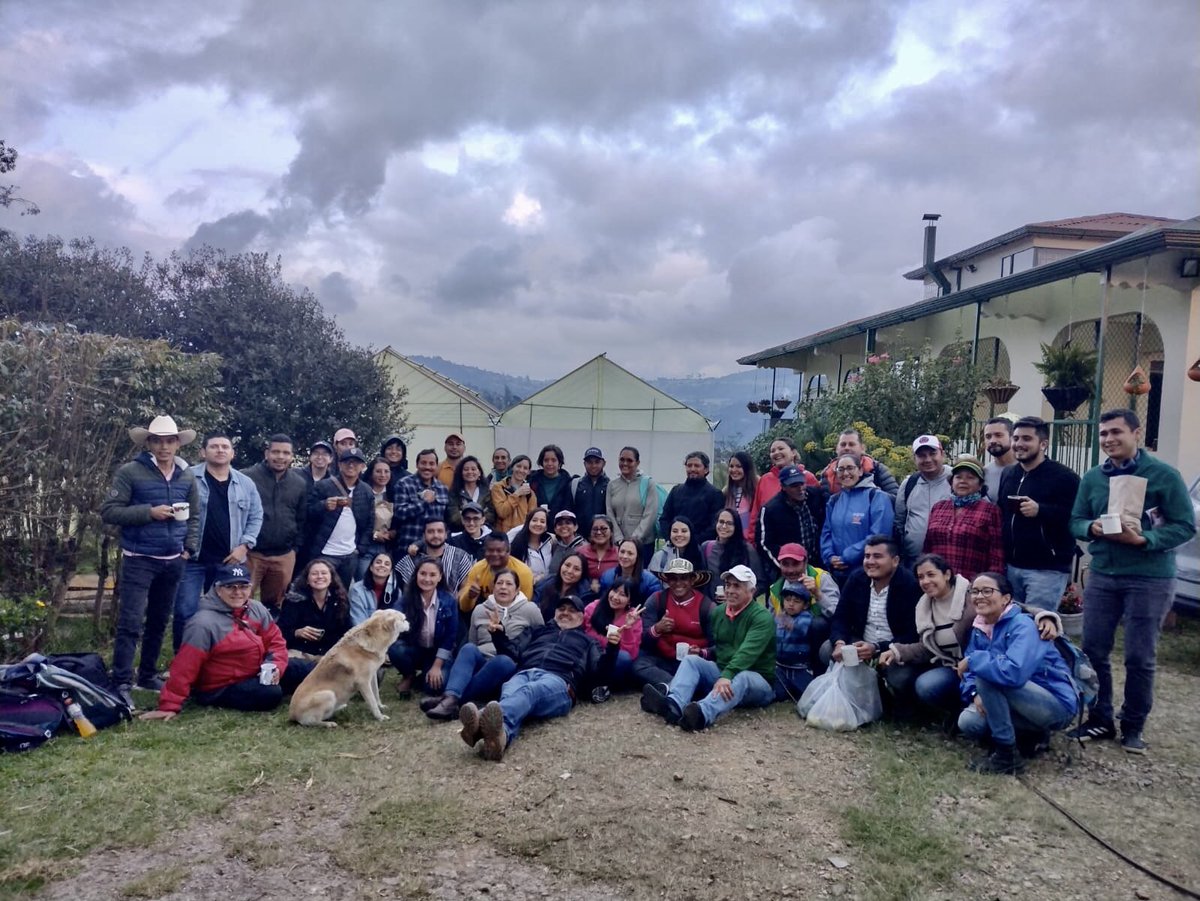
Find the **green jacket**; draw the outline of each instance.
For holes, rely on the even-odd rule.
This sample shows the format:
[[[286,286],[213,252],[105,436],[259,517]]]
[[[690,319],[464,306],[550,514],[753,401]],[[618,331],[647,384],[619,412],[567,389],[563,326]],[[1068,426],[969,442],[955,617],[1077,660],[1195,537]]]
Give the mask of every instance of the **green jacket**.
[[[1106,471],[1107,464],[1092,468],[1083,476],[1072,510],[1069,529],[1076,538],[1089,542],[1092,569],[1104,575],[1173,578],[1176,574],[1174,548],[1189,540],[1195,532],[1195,519],[1187,488],[1178,471],[1144,450],[1139,450],[1134,466],[1119,473]],[[1148,544],[1138,547],[1092,536],[1089,531],[1092,522],[1107,512],[1110,474],[1136,475],[1148,480],[1141,525]]]
[[[731,679],[743,671],[755,671],[773,685],[776,659],[776,634],[774,617],[762,604],[753,601],[731,621],[725,614],[726,604],[719,604],[711,614],[711,630],[715,646],[715,662],[720,669],[722,678]]]

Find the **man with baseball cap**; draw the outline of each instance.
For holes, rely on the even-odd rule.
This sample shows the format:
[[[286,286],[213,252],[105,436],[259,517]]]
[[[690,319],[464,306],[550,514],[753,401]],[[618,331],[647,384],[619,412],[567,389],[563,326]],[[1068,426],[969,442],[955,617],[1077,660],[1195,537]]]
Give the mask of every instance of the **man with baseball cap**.
[[[566,595],[560,599],[552,622],[524,630],[513,639],[506,634],[498,607],[490,611],[488,627],[497,653],[517,661],[518,670],[502,687],[499,702],[489,702],[481,713],[473,702],[463,705],[459,712],[462,740],[472,749],[482,738],[481,757],[499,762],[508,747],[518,736],[523,721],[530,716],[546,719],[567,715],[580,693],[598,703],[606,700],[620,645],[620,634],[611,635],[602,649],[583,629],[585,604],[577,595]]]
[[[600,449],[596,447],[588,447],[584,454],[584,475],[575,477],[573,484],[573,509],[579,522],[590,524],[597,515],[606,514],[607,491],[609,479],[605,472],[605,460]]]
[[[652,683],[644,686],[642,708],[661,717],[669,724],[678,723],[686,732],[700,731],[713,725],[719,717],[738,706],[761,707],[771,704],[775,700],[776,633],[774,619],[764,606],[753,602],[757,582],[753,571],[745,565],[737,565],[722,574],[725,601],[712,611],[709,623],[714,646],[686,655],[665,693]],[[698,694],[704,695],[699,702],[691,700]]]
[[[176,455],[180,447],[195,441],[195,429],[180,430],[171,416],[158,415],[147,428],[137,427],[129,429],[130,438],[141,449],[134,459],[118,469],[112,487],[101,504],[101,520],[121,528],[122,563],[120,582],[120,608],[112,662],[113,682],[123,699],[133,708],[134,656],[140,638],[142,642],[137,684],[155,692],[162,687],[155,668],[168,620],[186,559],[199,553],[199,494],[194,475]]]
[[[333,564],[345,586],[351,584],[360,551],[364,551],[371,538],[374,516],[372,490],[359,480],[367,463],[360,448],[352,447],[340,453],[337,475],[315,483],[309,493],[308,516],[310,534],[309,557],[323,556]]]
[[[437,479],[448,489],[452,486],[455,470],[465,454],[465,440],[459,432],[452,432],[445,438],[444,445],[445,459],[441,462],[437,472]]]
[[[785,544],[799,544],[806,548],[819,548],[821,532],[825,519],[827,493],[821,487],[810,487],[805,471],[788,464],[779,471],[781,491],[761,508],[756,533],[773,578],[780,570],[778,555]]]
[[[142,715],[142,719],[170,720],[176,716],[189,696],[202,705],[249,711],[272,710],[281,703],[280,677],[288,665],[287,647],[281,632],[264,606],[251,598],[251,571],[247,565],[225,564],[218,568],[211,589],[200,599],[200,608],[188,622],[180,649],[172,661],[167,681],[161,692],[158,709]]]
[[[308,464],[301,468],[300,472],[310,487],[314,483],[330,477],[332,473],[330,467],[334,460],[335,451],[331,443],[322,439],[311,444],[308,456],[309,460]]]
[[[474,561],[482,560],[484,556],[484,540],[491,530],[486,524],[484,511],[481,505],[474,502],[468,502],[461,507],[461,514],[463,530],[453,534],[449,540],[450,544],[468,553]]]
[[[340,462],[340,455],[347,450],[358,446],[358,442],[356,434],[350,428],[341,428],[335,432],[333,442],[335,452]]]
[[[924,433],[913,442],[912,449],[917,471],[905,478],[895,499],[894,534],[900,546],[902,566],[909,569],[923,550],[930,513],[935,503],[951,498],[950,468],[945,462],[944,452],[938,436]]]

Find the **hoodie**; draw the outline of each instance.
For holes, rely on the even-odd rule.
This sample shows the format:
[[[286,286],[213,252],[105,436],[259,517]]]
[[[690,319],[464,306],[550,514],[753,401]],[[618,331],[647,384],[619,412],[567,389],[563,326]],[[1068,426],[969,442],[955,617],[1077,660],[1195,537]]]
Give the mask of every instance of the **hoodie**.
[[[964,656],[969,663],[961,684],[961,696],[968,704],[977,693],[976,681],[985,680],[1001,688],[1016,688],[1031,682],[1049,691],[1068,714],[1074,715],[1077,711],[1078,696],[1069,669],[1053,642],[1041,640],[1034,620],[1014,605],[1010,605],[993,626],[989,638],[976,618]]]
[[[827,566],[832,558],[837,555],[852,571],[862,564],[867,537],[877,534],[891,534],[893,525],[892,498],[875,485],[873,477],[869,474],[863,476],[856,485],[830,497],[821,534],[821,557]]]
[[[516,598],[506,608],[499,605],[492,594],[472,612],[468,634],[468,641],[476,645],[485,656],[490,657],[495,656],[496,650],[491,633],[488,629],[489,611],[494,610],[500,611],[505,634],[510,639],[516,639],[525,629],[541,627],[544,623],[542,615],[536,604],[529,600],[523,592],[518,591]]]
[[[381,443],[379,456],[384,458],[384,452],[389,445],[396,443],[401,447],[404,457],[400,463],[396,464],[389,463],[392,473],[389,485],[390,493],[394,496],[395,486],[410,475],[407,457],[407,444],[401,436],[394,434],[389,436]]]
[[[902,485],[895,499],[895,512],[894,521],[895,537],[900,545],[901,555],[907,566],[922,553],[930,514],[934,505],[940,501],[950,499],[952,495],[950,483],[951,466],[943,464],[942,474],[929,481],[918,472],[909,476]],[[911,479],[912,487],[907,485]]]

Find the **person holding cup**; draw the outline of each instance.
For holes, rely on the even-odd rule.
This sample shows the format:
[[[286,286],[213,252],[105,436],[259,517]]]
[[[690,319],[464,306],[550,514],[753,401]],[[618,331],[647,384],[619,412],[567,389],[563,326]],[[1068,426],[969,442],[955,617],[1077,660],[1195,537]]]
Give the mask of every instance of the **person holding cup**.
[[[660,688],[662,695],[678,669],[682,658],[711,646],[711,613],[716,604],[701,590],[708,582],[711,574],[706,570],[696,570],[688,559],[677,558],[670,561],[662,572],[656,574],[666,587],[654,593],[646,603],[642,618],[642,642],[639,654],[633,662],[633,675],[642,683]]]
[[[536,495],[528,480],[532,465],[529,457],[523,454],[513,457],[509,476],[492,482],[489,490],[493,508],[495,512],[495,530],[506,533],[513,529],[521,527],[529,515],[538,505]]]
[[[589,604],[584,611],[584,631],[602,646],[615,641],[619,646],[618,658],[613,673],[614,683],[626,683],[631,679],[633,662],[639,654],[642,637],[641,618],[643,606],[634,604],[633,599],[638,593],[637,583],[627,579],[620,579],[613,583],[603,596]]]
[[[279,680],[288,667],[287,648],[281,631],[263,604],[251,598],[251,570],[246,565],[223,565],[217,570],[211,590],[201,598],[199,610],[188,620],[180,649],[172,661],[167,681],[160,694],[158,709],[142,714],[141,719],[166,721],[174,718],[190,696],[201,705],[249,711],[270,711],[280,704],[283,696]]]

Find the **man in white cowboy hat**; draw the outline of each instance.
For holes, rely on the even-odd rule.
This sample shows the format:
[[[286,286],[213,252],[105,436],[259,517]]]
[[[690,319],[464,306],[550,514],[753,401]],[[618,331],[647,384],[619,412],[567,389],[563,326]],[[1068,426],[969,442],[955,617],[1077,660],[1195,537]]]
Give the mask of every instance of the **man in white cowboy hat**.
[[[725,602],[711,612],[710,634],[714,637],[711,646],[693,651],[683,658],[665,693],[658,685],[648,684],[643,688],[642,709],[663,717],[668,724],[678,723],[686,732],[700,731],[713,725],[719,717],[738,706],[765,707],[774,701],[774,682],[776,663],[776,634],[774,618],[764,605],[753,602],[757,579],[749,566],[737,565],[722,574]],[[698,703],[692,699],[698,694],[702,696]]]
[[[686,558],[677,558],[670,561],[664,570],[655,574],[666,587],[655,593],[647,600],[642,617],[643,638],[640,652],[633,665],[632,673],[649,688],[653,686],[663,695],[683,656],[706,649],[711,645],[711,614],[716,605],[699,589],[708,583],[711,574],[706,570],[698,572]]]
[[[194,475],[176,455],[180,447],[195,441],[195,429],[180,430],[171,416],[159,415],[146,428],[134,427],[128,431],[134,444],[143,448],[134,459],[117,470],[113,486],[100,507],[103,522],[121,527],[122,566],[120,576],[120,609],[112,663],[113,680],[123,698],[132,705],[133,661],[139,638],[143,639],[136,686],[154,691],[161,690],[162,680],[156,673],[156,665],[174,598],[188,556],[195,556],[199,547],[199,495]]]

